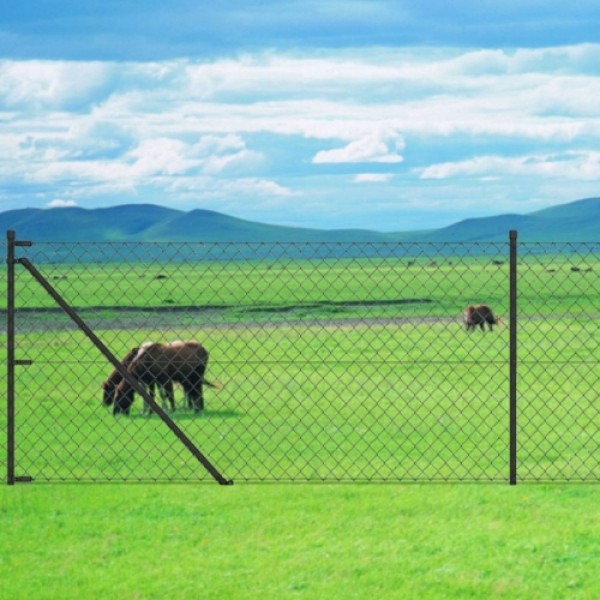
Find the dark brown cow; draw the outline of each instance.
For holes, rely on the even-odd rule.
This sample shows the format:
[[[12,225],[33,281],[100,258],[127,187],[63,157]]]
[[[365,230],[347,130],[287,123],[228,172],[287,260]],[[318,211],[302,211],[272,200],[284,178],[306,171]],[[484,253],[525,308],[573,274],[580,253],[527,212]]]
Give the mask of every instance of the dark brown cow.
[[[220,388],[218,384],[207,381],[204,377],[209,355],[205,348],[196,341],[177,341],[167,344],[153,343],[142,346],[132,360],[128,367],[129,372],[141,383],[147,385],[154,383],[166,389],[168,401],[173,407],[174,401],[172,383],[177,382],[182,384],[188,405],[198,412],[202,411],[204,407],[203,391],[202,386],[206,385],[216,388]],[[133,401],[133,388],[124,378],[116,387],[114,399],[115,405],[115,411],[127,414]]]
[[[113,404],[117,388],[123,380],[121,373],[115,368],[109,376],[107,380],[102,384],[103,392],[103,404],[107,406]],[[165,401],[169,401],[171,409],[174,410],[175,406],[171,401],[173,397],[172,382],[168,381],[164,386],[158,385],[163,407],[166,408]],[[132,362],[139,352],[141,348],[137,347],[130,350],[121,361],[121,365],[128,369]],[[150,381],[147,385],[148,392],[154,400],[156,382]],[[117,409],[116,404],[112,414],[124,413],[129,415],[129,410],[124,411]],[[146,403],[144,403],[144,410],[147,410]],[[131,404],[133,401],[133,388],[132,391],[132,397]]]
[[[464,323],[467,330],[475,329],[478,325],[482,331],[486,322],[491,332],[493,329],[493,325],[499,323],[499,319],[495,317],[490,307],[486,304],[480,304],[478,305],[471,305],[467,306],[464,312]]]
[[[112,404],[114,399],[115,390],[117,386],[123,379],[121,373],[115,368],[111,373],[106,381],[102,382],[103,396],[103,404],[107,406]],[[126,368],[127,368],[140,349],[137,347],[130,350],[121,361],[121,365]]]

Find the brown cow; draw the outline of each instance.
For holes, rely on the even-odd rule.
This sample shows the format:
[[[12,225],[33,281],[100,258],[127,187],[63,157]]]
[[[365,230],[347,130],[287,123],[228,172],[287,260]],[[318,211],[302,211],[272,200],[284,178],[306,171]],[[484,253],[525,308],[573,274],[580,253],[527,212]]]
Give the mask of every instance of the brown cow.
[[[129,372],[141,383],[147,385],[154,383],[165,388],[169,402],[173,407],[174,403],[172,382],[178,382],[182,384],[188,405],[199,413],[204,407],[202,384],[219,389],[218,384],[207,381],[204,377],[209,355],[205,348],[196,341],[178,341],[167,344],[153,343],[142,346],[127,368]],[[115,392],[115,411],[127,414],[133,401],[133,388],[124,378],[117,386]]]
[[[493,331],[493,325],[499,323],[499,319],[495,317],[490,307],[486,304],[481,304],[477,305],[471,305],[467,306],[464,312],[464,323],[467,330],[474,329],[478,326],[483,330],[484,328],[484,324],[487,323],[490,331]]]
[[[102,382],[103,396],[103,404],[107,406],[112,404],[114,399],[115,390],[117,386],[122,380],[123,378],[120,372],[115,368],[111,373],[106,381]],[[121,361],[121,365],[126,368],[127,368],[140,349],[137,347],[130,350]]]
[[[123,381],[123,377],[116,367],[111,373],[106,381],[102,383],[103,393],[103,404],[107,406],[113,404],[118,385]],[[163,386],[158,383],[159,392],[162,402],[163,408],[167,408],[165,404],[168,399],[171,409],[174,410],[175,406],[171,401],[173,397],[173,393],[172,389],[173,385],[170,380]],[[129,351],[121,361],[121,365],[128,369],[133,360],[141,350],[138,346]],[[152,381],[147,384],[148,392],[154,400],[154,394],[157,383]],[[122,412],[129,414],[129,410],[123,411],[113,408],[113,415]],[[147,410],[146,403],[144,403],[144,409]],[[133,403],[133,395],[131,401]]]

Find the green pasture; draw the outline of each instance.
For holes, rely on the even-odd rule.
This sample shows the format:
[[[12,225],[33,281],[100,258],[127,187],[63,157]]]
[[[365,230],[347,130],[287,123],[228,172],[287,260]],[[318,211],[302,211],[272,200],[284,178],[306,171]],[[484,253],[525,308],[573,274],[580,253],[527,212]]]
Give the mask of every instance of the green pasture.
[[[180,407],[173,416],[180,426],[228,477],[238,481],[489,480],[508,480],[508,330],[500,327],[495,333],[465,332],[457,322],[391,324],[338,324],[207,329],[181,332],[186,339],[194,333],[211,349],[208,377],[224,384],[223,391],[205,390],[207,411],[199,416]],[[157,417],[142,414],[139,400],[130,418],[115,418],[101,403],[101,384],[112,368],[80,332],[63,331],[43,334],[28,333],[20,347],[34,364],[20,369],[17,384],[17,457],[21,472],[39,481],[92,479],[193,480],[210,478]],[[599,349],[584,324],[530,321],[523,326],[523,337],[548,339],[547,344],[524,344],[520,379],[524,473],[537,479],[594,479],[596,433],[600,424],[594,405]],[[149,338],[149,331],[97,331],[120,356],[136,340]],[[574,364],[580,373],[573,377]]]
[[[560,485],[538,486],[418,484],[412,485],[247,485],[230,487],[186,485],[65,485],[0,487],[0,597],[15,599],[121,598],[126,599],[237,599],[326,598],[505,599],[596,600],[600,586],[600,526],[597,485]]]
[[[527,257],[519,278],[519,486],[508,487],[508,268],[477,257],[429,259],[410,265],[399,259],[321,261],[317,267],[308,261],[267,263],[50,265],[40,267],[51,283],[90,320],[99,336],[117,356],[147,339],[200,339],[210,351],[207,378],[223,383],[223,391],[206,390],[206,411],[199,416],[179,406],[172,418],[235,486],[219,487],[156,416],[142,415],[139,398],[130,417],[115,417],[101,403],[100,384],[112,369],[91,343],[58,313],[32,310],[53,305],[29,275],[18,268],[17,289],[17,311],[17,357],[32,359],[31,367],[17,367],[16,475],[30,475],[35,481],[0,490],[0,598],[122,597],[127,598],[598,598],[599,521],[597,484],[598,480],[598,264],[586,256],[577,262],[589,270],[571,271],[577,256]],[[465,304],[488,301],[505,320],[491,332],[465,332],[460,321]],[[135,485],[74,484],[79,481],[139,482]]]
[[[254,320],[265,314],[293,314],[294,319],[312,316],[315,310],[335,316],[460,316],[466,304],[489,302],[499,314],[508,316],[509,265],[503,260],[496,264],[487,256],[450,257],[433,255],[412,260],[394,258],[301,260],[219,261],[200,263],[149,263],[45,264],[36,266],[68,303],[80,309],[91,307],[108,310],[117,307],[178,310],[184,307],[220,311],[228,321]],[[521,316],[563,314],[573,309],[574,298],[587,304],[578,308],[598,313],[598,307],[592,303],[598,288],[598,271],[600,267],[597,254],[582,255],[524,256],[518,270],[518,293]],[[16,266],[17,307],[22,308],[54,308],[54,302],[23,267]]]
[[[197,264],[165,263],[40,264],[44,276],[78,310],[117,357],[148,340],[199,339],[210,351],[208,376],[224,384],[223,391],[206,390],[207,410],[200,416],[180,408],[174,416],[180,427],[227,477],[239,481],[399,481],[506,480],[508,475],[508,272],[505,262],[485,256],[432,255],[409,260],[395,257],[309,260],[216,261]],[[22,473],[38,481],[103,480],[197,480],[209,477],[156,416],[140,414],[139,400],[130,418],[115,418],[100,404],[101,384],[113,368],[66,316],[49,309],[53,299],[17,264],[17,357],[31,359],[32,366],[17,368],[17,460]],[[599,423],[594,407],[599,353],[596,337],[598,282],[595,254],[527,256],[518,272],[518,319],[520,474],[525,480],[597,479],[592,456]],[[461,320],[465,304],[485,300],[505,319],[494,331],[464,332]]]
[[[420,300],[445,301],[436,311],[445,310],[454,299],[459,312],[463,309],[464,292],[481,288],[482,276],[491,299],[500,297],[507,288],[507,268],[492,265],[483,267],[474,259],[462,265],[453,264],[449,259],[439,266],[414,265],[398,259],[336,259],[338,260],[276,262],[272,261],[214,262],[195,264],[111,264],[77,265],[63,264],[39,266],[41,272],[69,303],[79,307],[108,307],[123,306],[144,308],[190,306],[207,308],[280,309],[332,303],[342,304],[363,301],[371,303],[408,303]],[[52,307],[53,302],[22,268],[17,268],[17,289],[26,289],[28,293],[22,296],[21,307]]]

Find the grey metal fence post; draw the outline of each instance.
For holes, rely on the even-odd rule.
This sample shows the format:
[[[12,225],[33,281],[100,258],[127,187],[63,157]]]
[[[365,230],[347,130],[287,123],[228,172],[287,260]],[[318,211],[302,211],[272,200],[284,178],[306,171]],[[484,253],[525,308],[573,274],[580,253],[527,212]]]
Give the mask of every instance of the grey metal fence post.
[[[517,236],[517,231],[512,229],[509,233],[510,255],[510,279],[509,288],[510,304],[509,311],[510,315],[509,334],[510,338],[509,345],[509,436],[509,479],[510,485],[516,485],[517,481]]]
[[[14,404],[15,392],[14,394],[15,371],[14,359],[15,357],[15,344],[14,335],[15,331],[14,314],[14,283],[15,266],[14,261],[15,235],[15,231],[7,231],[7,441],[7,485],[14,485],[15,481],[15,440],[14,436],[15,428],[14,419],[15,415]]]
[[[15,472],[15,367],[20,364],[29,364],[28,360],[17,360],[15,354],[15,265],[17,261],[15,257],[15,247],[20,246],[32,246],[31,241],[17,241],[15,232],[8,229],[7,234],[7,362],[7,485],[13,485],[17,482],[30,481],[28,476],[16,477]]]

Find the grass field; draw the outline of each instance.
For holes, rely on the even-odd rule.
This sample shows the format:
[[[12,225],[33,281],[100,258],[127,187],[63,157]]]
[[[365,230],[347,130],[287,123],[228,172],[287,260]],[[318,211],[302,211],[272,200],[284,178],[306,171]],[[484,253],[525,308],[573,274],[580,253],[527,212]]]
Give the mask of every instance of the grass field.
[[[452,258],[423,256],[412,266],[398,259],[311,261],[216,263],[200,269],[184,265],[44,265],[46,277],[92,321],[98,334],[117,355],[147,339],[197,338],[211,350],[208,376],[225,384],[223,392],[206,391],[207,411],[201,416],[179,409],[173,419],[236,486],[219,488],[155,416],[136,415],[116,419],[100,405],[100,383],[111,369],[95,348],[60,315],[33,309],[52,305],[26,273],[18,272],[19,301],[17,352],[34,364],[17,372],[17,474],[30,475],[36,481],[203,480],[207,485],[23,485],[1,489],[0,598],[122,597],[305,598],[598,598],[599,520],[597,484],[508,485],[508,328],[505,322],[493,332],[467,334],[460,325],[463,305],[485,299],[507,317],[507,268],[480,257]],[[519,282],[519,481],[598,481],[598,317],[598,262],[592,255],[528,257]],[[485,481],[489,484],[363,485],[362,481]],[[252,484],[262,481],[313,481],[309,484]],[[316,485],[320,480],[347,482],[339,485]]]
[[[343,598],[420,598],[597,599],[599,590],[600,528],[597,485],[524,486],[447,484],[389,485],[249,485],[233,487],[178,485],[67,485],[1,488],[0,597],[13,599],[122,598]]]
[[[336,325],[327,320],[326,325],[203,329],[201,337],[211,349],[210,376],[226,385],[221,392],[206,390],[207,412],[200,416],[179,409],[174,419],[227,476],[238,481],[282,480],[506,480],[508,475],[508,414],[507,333],[466,335],[457,324],[412,322],[398,325]],[[17,384],[18,462],[21,472],[39,481],[93,479],[194,480],[209,477],[156,417],[140,415],[138,402],[131,418],[115,418],[100,403],[100,384],[111,370],[95,349],[78,331],[55,331],[51,334],[27,334],[28,355],[35,363],[20,372]],[[541,479],[596,478],[594,452],[599,423],[595,403],[593,364],[578,359],[595,348],[583,325],[566,327],[561,321],[550,324],[533,322],[531,337],[545,335],[548,344],[522,348],[530,356],[522,367],[522,474]],[[132,332],[98,332],[111,337],[111,346],[126,348]],[[572,373],[574,363],[581,372],[576,379]],[[151,334],[135,330],[145,340]]]

